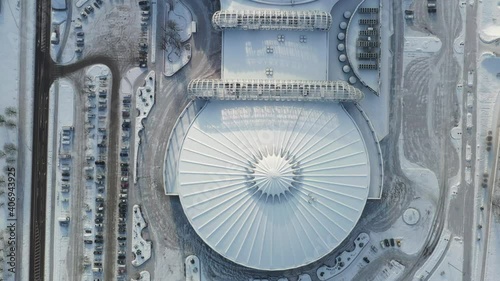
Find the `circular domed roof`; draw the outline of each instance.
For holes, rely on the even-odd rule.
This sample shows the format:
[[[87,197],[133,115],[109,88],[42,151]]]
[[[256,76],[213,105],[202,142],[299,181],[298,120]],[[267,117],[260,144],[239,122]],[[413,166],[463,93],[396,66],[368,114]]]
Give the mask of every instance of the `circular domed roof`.
[[[208,103],[194,121],[188,131],[180,153],[178,179],[178,192],[186,215],[198,235],[214,250],[231,261],[249,267],[264,270],[283,270],[308,264],[330,253],[348,236],[360,217],[368,196],[370,173],[369,161],[363,139],[355,123],[339,104],[326,103],[217,101]]]

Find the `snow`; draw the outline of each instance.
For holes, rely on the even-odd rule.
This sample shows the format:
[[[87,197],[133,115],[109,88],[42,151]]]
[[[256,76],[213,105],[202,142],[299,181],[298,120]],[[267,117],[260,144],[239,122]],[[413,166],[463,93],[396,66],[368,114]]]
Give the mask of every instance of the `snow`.
[[[223,33],[223,39],[222,64],[221,75],[222,79],[237,79],[243,77],[249,79],[262,79],[271,78],[275,79],[318,80],[327,80],[328,74],[328,46],[327,33],[323,32],[305,31],[298,32],[290,31],[260,30],[262,31],[226,30]],[[272,69],[273,73],[272,75],[265,74],[268,68]],[[302,43],[299,36],[306,36],[306,42]],[[278,36],[284,35],[284,42],[278,41]]]
[[[157,42],[156,44],[157,28],[157,20],[158,10],[157,1],[152,1],[152,3],[150,13],[152,14],[151,35],[151,41],[150,46],[152,46],[150,55],[151,63],[155,64],[156,58],[156,50]],[[167,5],[168,7],[168,2]]]
[[[405,42],[404,44],[405,52],[438,52],[442,46],[442,42],[437,37],[433,36],[416,36],[412,37],[405,37]]]
[[[488,243],[487,254],[486,258],[487,258],[485,266],[486,266],[485,271],[485,280],[493,280],[499,276],[500,276],[500,243],[500,221],[497,219],[491,219],[490,231],[488,234],[489,239]]]
[[[152,241],[145,241],[142,235],[142,231],[147,225],[142,215],[141,210],[139,205],[134,205],[133,208],[133,219],[132,217],[133,228],[132,243],[133,253],[135,257],[131,264],[137,267],[143,264],[151,258]]]
[[[484,41],[492,41],[500,38],[500,2],[496,0],[483,0],[479,2],[478,10],[479,20],[478,28],[480,39]]]
[[[270,9],[277,10],[275,9],[298,10],[318,10],[330,12],[334,4],[340,0],[323,0],[319,1],[313,0],[297,0],[293,1],[287,0],[250,0],[252,1],[244,0],[222,0],[220,5],[222,10],[245,10],[266,9]],[[293,5],[289,4],[293,2]],[[268,5],[273,4],[275,5]]]
[[[500,110],[500,97],[499,93],[500,85],[500,59],[493,54],[489,53],[483,53],[479,59],[477,74],[477,123],[476,148],[477,158],[475,179],[476,185],[476,197],[474,210],[476,210],[476,214],[474,217],[474,225],[481,224],[484,216],[489,212],[490,205],[485,206],[485,201],[490,199],[489,197],[480,186],[483,172],[490,171],[495,161],[491,157],[491,153],[487,153],[484,147],[484,142],[489,130],[492,130],[494,135],[498,133],[497,123]],[[485,274],[492,274],[498,271],[498,264],[494,264],[494,260],[499,258],[492,256],[492,250],[498,248],[498,223],[492,219],[488,222],[490,229],[488,240],[488,244],[486,249],[480,244],[475,244],[474,259],[473,266],[476,266],[474,273],[479,272],[478,268],[486,265]],[[481,238],[485,235],[484,231],[478,230],[475,233],[475,240]],[[481,262],[485,251],[487,259],[484,264]],[[484,206],[486,212],[479,212],[479,206]],[[486,239],[481,239],[481,241],[486,241]]]
[[[87,3],[89,1],[87,0],[78,0],[76,3],[76,7],[80,8],[81,7]]]
[[[192,15],[188,8],[179,0],[174,0],[174,4],[172,10],[170,10],[170,6],[167,2],[166,8],[169,12],[165,20],[165,27],[166,29],[168,19],[174,21],[177,25],[181,43],[188,41],[191,37],[192,33],[191,29]],[[168,77],[173,75],[188,63],[191,57],[191,44],[187,43],[188,44],[182,44],[181,48],[177,50],[168,44],[163,54],[164,66],[164,74]]]
[[[448,229],[444,229],[440,238],[437,245],[432,254],[426,261],[417,271],[414,276],[414,281],[421,280],[425,280],[439,261],[443,255],[450,241],[451,237],[451,233]],[[453,279],[447,279],[450,280],[455,280]]]
[[[57,31],[58,36],[59,40],[59,44],[50,44],[50,53],[51,57],[54,62],[59,62],[65,64],[72,62],[76,56],[74,50],[76,45],[75,41],[76,39],[68,37],[67,43],[63,47],[63,39],[65,32],[72,32],[66,29],[71,28],[72,23],[68,21],[67,16],[68,10],[52,10],[51,15],[52,27],[51,32]],[[57,59],[61,52],[61,47],[63,50],[60,60]],[[71,51],[67,50],[71,49]]]
[[[150,273],[147,271],[141,271],[140,274],[139,279],[133,279],[133,278],[130,280],[135,281],[150,281],[151,279]]]
[[[65,10],[66,8],[66,1],[64,0],[51,0],[52,9],[55,10]]]
[[[181,42],[185,42],[190,39],[192,34],[191,29],[192,15],[188,8],[184,4],[184,3],[178,0],[174,0],[173,9],[168,12],[167,20],[172,20],[177,23],[179,29],[179,33],[181,40]]]
[[[457,280],[461,280],[463,276],[461,270],[463,262],[463,240],[459,237],[454,237],[451,241],[448,249],[439,266],[435,270],[433,274],[429,277],[428,281],[440,281]],[[489,278],[484,280],[490,280]]]
[[[186,275],[186,281],[201,281],[201,271],[200,269],[201,265],[199,260],[197,256],[191,255],[185,259],[185,265],[186,271],[185,269]]]
[[[372,280],[375,281],[395,281],[400,280],[405,268],[406,267],[397,261],[393,260],[391,260],[381,268]]]
[[[336,258],[336,262],[335,266],[331,267],[324,265],[317,269],[317,276],[319,280],[327,280],[337,275],[350,266],[350,265],[367,245],[370,241],[370,237],[367,233],[362,233],[358,235],[355,241],[355,247],[353,251],[344,251]],[[343,264],[343,266],[340,265]]]
[[[5,1],[1,2],[0,23],[0,32],[3,40],[0,46],[0,55],[3,61],[0,65],[2,97],[0,107],[0,114],[17,123],[17,128],[7,130],[5,126],[0,126],[0,147],[2,151],[5,143],[12,143],[16,145],[18,152],[0,159],[0,164],[4,169],[0,175],[6,179],[6,186],[1,188],[3,193],[0,197],[0,224],[1,230],[0,234],[5,244],[12,232],[6,230],[7,224],[16,223],[15,235],[16,239],[15,243],[16,259],[15,264],[9,265],[10,258],[5,258],[0,264],[0,268],[4,270],[0,275],[0,279],[7,280],[27,280],[29,267],[25,266],[29,262],[31,189],[32,134],[33,130],[32,116],[33,112],[34,47],[36,6],[34,1],[22,2],[22,10],[20,1]],[[16,200],[15,213],[16,221],[7,221],[7,211],[9,196],[8,192],[14,192]],[[12,167],[16,169],[15,178],[16,178],[14,190],[9,190],[7,167]],[[10,117],[6,116],[5,111],[6,107],[15,107],[18,113]],[[2,247],[2,256],[10,254],[10,249]],[[16,158],[15,162],[10,164],[6,163],[7,158]],[[15,274],[11,274],[8,270],[14,266]]]
[[[61,168],[62,162],[71,165],[71,160],[63,160],[57,156],[63,153],[67,153],[71,154],[71,146],[64,146],[61,144],[62,126],[73,126],[74,106],[74,89],[72,83],[65,79],[60,79],[53,83],[50,90],[50,95],[49,99],[50,103],[49,118],[48,146],[47,173],[47,185],[50,186],[55,183],[54,188],[47,188],[46,221],[46,237],[52,237],[54,238],[45,240],[45,260],[48,261],[45,265],[45,278],[49,280],[51,275],[54,280],[63,280],[67,278],[67,265],[66,255],[69,245],[69,226],[60,225],[57,221],[58,218],[69,216],[71,225],[71,220],[72,214],[69,207],[71,203],[69,194],[61,192],[62,176],[60,168]],[[53,148],[54,138],[57,145]],[[50,264],[53,264],[54,268],[50,268]]]
[[[156,76],[154,71],[150,71],[148,75],[145,78],[145,86],[137,88],[136,101],[136,107],[138,110],[138,117],[136,117],[135,128],[134,157],[134,161],[133,165],[134,169],[134,175],[137,175],[137,165],[138,149],[141,142],[141,138],[140,133],[144,128],[142,121],[146,119],[155,103],[155,81]],[[134,176],[134,183],[137,183],[137,178],[138,177]]]

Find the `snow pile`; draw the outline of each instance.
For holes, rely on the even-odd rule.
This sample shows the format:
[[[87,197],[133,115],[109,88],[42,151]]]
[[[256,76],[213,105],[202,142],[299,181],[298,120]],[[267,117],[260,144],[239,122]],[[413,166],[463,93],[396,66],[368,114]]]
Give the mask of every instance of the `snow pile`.
[[[145,79],[145,85],[137,89],[136,100],[136,107],[138,110],[139,114],[136,118],[135,126],[134,159],[134,175],[137,175],[137,164],[138,150],[141,140],[140,133],[144,128],[142,120],[148,117],[150,111],[155,103],[155,72],[151,70]],[[137,183],[137,178],[138,177],[134,176],[134,183]]]
[[[152,241],[145,241],[142,235],[142,231],[147,225],[142,215],[141,210],[139,205],[133,205],[133,226],[132,247],[135,258],[132,262],[132,266],[133,265],[137,267],[143,264],[151,258]]]

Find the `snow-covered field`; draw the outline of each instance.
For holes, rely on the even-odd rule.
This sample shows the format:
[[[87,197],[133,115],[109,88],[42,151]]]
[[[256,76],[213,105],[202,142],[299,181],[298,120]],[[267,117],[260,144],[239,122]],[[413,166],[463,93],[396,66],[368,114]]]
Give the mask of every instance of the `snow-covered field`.
[[[72,216],[78,214],[72,214],[70,207],[71,205],[69,193],[62,192],[62,173],[61,169],[63,163],[71,168],[72,160],[59,158],[61,154],[72,154],[72,145],[61,145],[62,129],[63,126],[73,126],[74,106],[74,88],[70,81],[62,79],[53,83],[50,90],[50,104],[48,128],[48,137],[47,182],[47,186],[53,188],[47,188],[46,233],[46,251],[45,253],[47,262],[52,260],[52,263],[46,263],[46,272],[53,271],[52,280],[68,280],[68,274],[66,270],[67,264],[66,254],[69,246],[69,225],[59,224],[58,218],[69,217],[71,222]],[[53,142],[58,145],[52,146]],[[55,267],[49,268],[50,264]]]
[[[5,1],[1,2],[0,21],[0,32],[3,40],[0,46],[0,56],[2,60],[0,66],[1,77],[0,82],[2,92],[1,96],[0,113],[0,165],[2,169],[0,176],[0,248],[1,255],[0,270],[0,280],[18,280],[27,279],[28,267],[21,265],[28,262],[29,256],[29,230],[31,186],[31,164],[32,102],[33,64],[31,60],[34,55],[34,33],[26,33],[34,28],[35,5],[29,1],[22,6],[20,1]]]

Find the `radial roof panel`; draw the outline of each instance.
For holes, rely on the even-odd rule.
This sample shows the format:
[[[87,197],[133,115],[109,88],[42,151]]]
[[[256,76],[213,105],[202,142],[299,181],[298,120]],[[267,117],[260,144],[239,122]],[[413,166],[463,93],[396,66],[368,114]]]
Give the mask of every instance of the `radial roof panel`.
[[[308,264],[328,254],[346,238],[356,224],[364,208],[369,190],[370,166],[363,139],[356,125],[340,104],[332,104],[285,102],[247,102],[220,101],[209,103],[193,123],[184,142],[179,161],[179,195],[185,212],[194,229],[207,244],[221,255],[241,265],[262,270],[279,270],[293,268]]]

